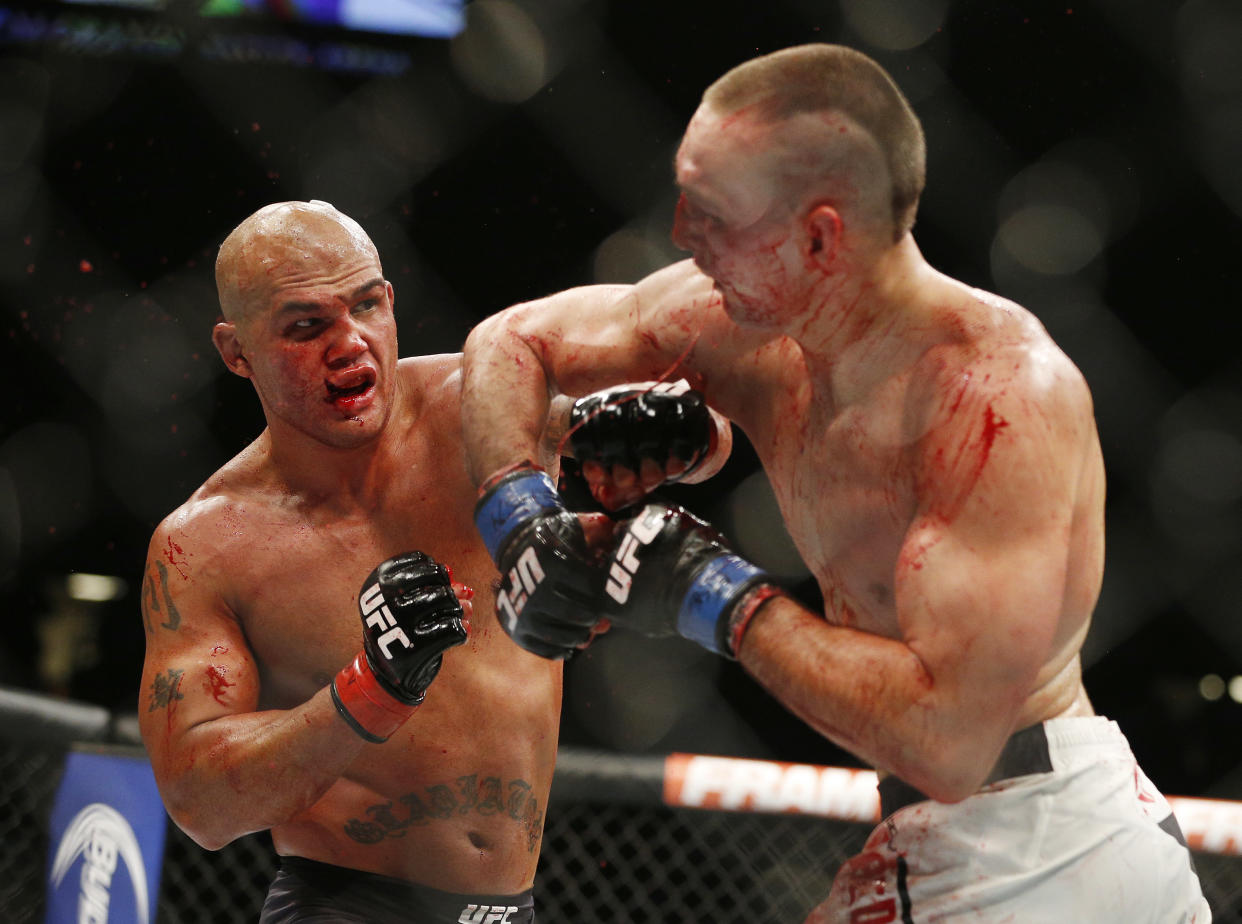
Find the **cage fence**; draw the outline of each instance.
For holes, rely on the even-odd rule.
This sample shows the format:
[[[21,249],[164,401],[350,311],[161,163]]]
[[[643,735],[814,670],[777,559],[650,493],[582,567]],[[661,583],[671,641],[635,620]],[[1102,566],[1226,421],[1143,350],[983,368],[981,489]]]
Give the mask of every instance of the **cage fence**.
[[[657,804],[660,787],[649,771],[636,770],[654,761],[565,750],[549,807],[535,890],[541,924],[685,924],[707,920],[716,924],[797,924],[826,895],[838,864],[857,851],[872,826],[866,823],[797,814],[693,808]],[[47,819],[69,748],[0,734],[0,918],[13,924],[43,921],[49,846]],[[268,836],[260,834],[244,837],[215,852],[204,851],[169,822],[155,919],[158,924],[211,924],[255,921],[277,862]],[[1194,858],[1217,921],[1242,920],[1242,856],[1198,850]]]

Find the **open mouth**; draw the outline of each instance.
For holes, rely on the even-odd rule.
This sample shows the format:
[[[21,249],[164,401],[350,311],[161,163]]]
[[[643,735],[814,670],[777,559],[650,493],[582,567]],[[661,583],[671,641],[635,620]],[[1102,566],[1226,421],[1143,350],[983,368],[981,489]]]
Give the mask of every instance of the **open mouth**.
[[[369,369],[359,369],[337,377],[333,380],[326,381],[327,399],[328,403],[349,405],[368,395],[374,387],[376,380],[376,375],[374,371]]]

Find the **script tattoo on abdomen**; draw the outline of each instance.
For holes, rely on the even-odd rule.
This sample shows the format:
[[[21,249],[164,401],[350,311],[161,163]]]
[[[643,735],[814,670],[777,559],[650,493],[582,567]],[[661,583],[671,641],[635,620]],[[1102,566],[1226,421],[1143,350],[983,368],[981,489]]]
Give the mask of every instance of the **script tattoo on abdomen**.
[[[489,816],[503,814],[523,826],[528,851],[533,853],[539,842],[543,820],[542,809],[533,794],[531,784],[521,779],[513,779],[503,786],[500,777],[485,777],[481,781],[475,773],[458,777],[454,784],[444,783],[431,785],[419,792],[408,793],[398,798],[402,808],[396,810],[392,801],[370,806],[366,809],[367,820],[351,819],[344,824],[344,831],[351,838],[363,844],[379,843],[387,838],[403,837],[408,828],[426,825],[433,821],[471,813]]]

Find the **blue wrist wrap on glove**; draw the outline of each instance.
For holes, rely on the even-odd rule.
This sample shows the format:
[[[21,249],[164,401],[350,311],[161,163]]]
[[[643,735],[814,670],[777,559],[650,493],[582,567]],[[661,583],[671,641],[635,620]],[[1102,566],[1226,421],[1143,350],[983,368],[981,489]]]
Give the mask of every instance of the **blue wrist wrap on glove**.
[[[501,545],[518,526],[545,510],[562,507],[563,503],[550,476],[544,471],[531,469],[515,473],[496,486],[475,513],[475,523],[493,560],[498,561]]]
[[[718,626],[726,604],[736,601],[735,595],[742,586],[765,574],[761,569],[737,555],[728,554],[712,559],[697,575],[683,598],[677,619],[677,629],[679,634],[718,654],[732,657],[732,653],[721,649]]]

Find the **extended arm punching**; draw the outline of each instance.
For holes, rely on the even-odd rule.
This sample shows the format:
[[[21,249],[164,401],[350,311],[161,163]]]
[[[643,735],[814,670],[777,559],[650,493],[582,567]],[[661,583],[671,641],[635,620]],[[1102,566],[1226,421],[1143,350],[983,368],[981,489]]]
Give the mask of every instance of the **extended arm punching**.
[[[544,657],[562,659],[588,644],[602,623],[603,556],[610,540],[599,518],[583,518],[569,510],[548,473],[529,461],[496,473],[481,486],[475,522],[503,578],[496,603],[502,627],[522,647]],[[682,476],[713,454],[715,423],[698,393],[683,387],[663,388],[647,383],[588,395],[572,405],[566,441],[579,461],[604,466],[622,465],[635,472],[657,468],[656,483]],[[610,490],[606,501],[625,494]],[[584,525],[594,527],[589,537]]]
[[[619,527],[605,586],[607,612],[612,623],[654,637],[680,635],[724,656],[735,658],[751,619],[762,604],[782,591],[760,568],[733,553],[725,544],[723,537],[698,517],[677,506],[650,504],[631,520]]]

